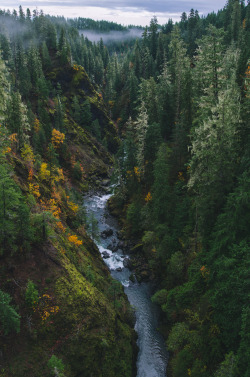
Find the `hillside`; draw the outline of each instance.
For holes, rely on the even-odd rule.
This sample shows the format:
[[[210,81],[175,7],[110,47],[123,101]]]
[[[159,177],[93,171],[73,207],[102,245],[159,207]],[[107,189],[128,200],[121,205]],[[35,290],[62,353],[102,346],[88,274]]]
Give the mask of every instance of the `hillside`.
[[[88,226],[91,227],[91,219],[87,219],[83,209],[83,193],[91,189],[100,189],[103,181],[109,179],[113,160],[111,154],[116,151],[119,143],[115,126],[109,117],[101,95],[90,81],[83,67],[62,60],[55,50],[48,51],[49,65],[45,68],[40,59],[40,52],[33,47],[28,51],[22,50],[23,63],[16,77],[10,59],[7,65],[1,59],[1,103],[0,107],[1,121],[0,227],[0,255],[1,261],[0,286],[1,354],[0,358],[1,376],[48,376],[54,373],[54,368],[65,376],[134,376],[136,347],[131,310],[121,288],[117,299],[124,310],[118,312],[113,303],[113,280],[101,258],[98,250],[88,234]],[[21,73],[30,72],[32,63],[34,70],[24,84]],[[22,98],[17,88],[20,84],[22,93]],[[122,358],[125,365],[119,364]]]

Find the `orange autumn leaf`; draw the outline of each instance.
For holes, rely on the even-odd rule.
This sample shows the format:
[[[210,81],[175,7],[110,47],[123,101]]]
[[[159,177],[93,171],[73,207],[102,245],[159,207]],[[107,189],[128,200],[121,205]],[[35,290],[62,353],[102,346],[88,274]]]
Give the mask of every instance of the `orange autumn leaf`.
[[[59,131],[55,129],[53,129],[52,132],[52,136],[51,141],[54,147],[57,148],[62,144],[63,144],[65,138],[65,134],[64,134]]]
[[[145,201],[148,202],[152,200],[152,196],[150,192],[149,191],[146,197],[145,196]]]
[[[83,241],[79,240],[77,236],[75,235],[72,235],[68,236],[69,243],[70,242],[76,246],[78,246],[82,245]]]

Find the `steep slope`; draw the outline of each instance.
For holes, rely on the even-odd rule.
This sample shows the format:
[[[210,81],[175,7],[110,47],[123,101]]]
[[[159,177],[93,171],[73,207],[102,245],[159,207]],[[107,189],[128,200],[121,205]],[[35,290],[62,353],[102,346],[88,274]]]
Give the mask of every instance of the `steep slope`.
[[[118,142],[116,130],[108,116],[101,98],[92,85],[82,67],[68,64],[60,67],[56,58],[52,68],[45,76],[50,92],[49,96],[41,96],[41,92],[28,98],[28,109],[19,95],[6,90],[6,101],[1,101],[2,126],[0,130],[1,143],[0,148],[1,167],[0,176],[0,218],[2,228],[0,238],[0,350],[0,376],[23,377],[59,375],[68,377],[135,376],[135,362],[136,348],[132,312],[120,285],[117,296],[121,309],[117,310],[113,302],[114,282],[87,232],[93,225],[91,219],[86,219],[83,207],[82,192],[101,185],[103,179],[108,177],[112,162],[110,152],[117,150]],[[80,105],[87,101],[87,122],[77,121],[76,112],[72,105],[74,97]],[[106,148],[93,136],[91,126],[94,120],[98,121],[101,139],[106,141]],[[16,130],[17,118],[13,117],[18,106],[21,113],[20,127]],[[1,78],[1,85],[8,82],[8,76],[3,67]]]

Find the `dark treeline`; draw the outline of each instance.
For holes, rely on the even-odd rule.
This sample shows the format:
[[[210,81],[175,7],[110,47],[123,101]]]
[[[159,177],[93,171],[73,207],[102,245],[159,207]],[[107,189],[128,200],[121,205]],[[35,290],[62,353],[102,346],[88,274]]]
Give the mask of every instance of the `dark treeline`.
[[[124,31],[128,30],[128,28],[119,24],[102,20],[100,21],[95,21],[91,19],[87,18],[83,18],[79,17],[79,18],[73,20],[69,18],[69,23],[74,27],[80,30],[94,30],[98,32],[120,31]]]
[[[170,352],[169,375],[176,377],[250,377],[249,355],[250,351],[249,323],[250,319],[249,297],[250,241],[249,237],[250,209],[249,173],[250,165],[249,115],[250,67],[250,5],[238,0],[228,0],[223,10],[201,18],[198,12],[192,9],[189,14],[183,13],[180,22],[174,24],[171,20],[161,27],[155,17],[138,40],[114,42],[105,47],[102,39],[96,44],[80,36],[78,29],[91,28],[98,31],[123,30],[122,25],[86,19],[66,20],[62,17],[49,17],[40,12],[24,13],[20,6],[19,12],[0,11],[0,43],[2,55],[0,70],[1,87],[0,116],[3,125],[1,151],[5,162],[7,148],[25,160],[39,176],[40,182],[47,180],[49,185],[60,179],[60,167],[69,169],[67,144],[62,142],[72,122],[93,136],[107,149],[116,154],[116,171],[118,186],[114,201],[116,207],[125,213],[124,227],[128,236],[140,241],[142,258],[146,258],[158,288],[152,299],[162,307],[162,328]],[[0,206],[1,212],[1,252],[26,248],[36,241],[42,242],[46,232],[44,216],[39,213],[32,217],[34,226],[31,230],[30,208],[4,163],[1,174]],[[85,92],[94,90],[103,107],[106,102],[106,115],[114,120],[121,139],[119,149],[104,129],[103,116],[98,116],[92,100],[78,92],[71,92],[71,84],[80,83],[87,71],[94,87],[84,88]],[[75,159],[70,172],[74,181],[81,180],[83,173],[80,161]],[[35,197],[46,191],[41,183],[40,192],[30,177],[30,190]],[[17,330],[19,325],[17,312],[12,313],[13,320],[8,326]],[[77,75],[70,81],[67,71],[74,70]],[[4,143],[10,135],[12,144]],[[74,220],[68,219],[68,225],[74,224]]]

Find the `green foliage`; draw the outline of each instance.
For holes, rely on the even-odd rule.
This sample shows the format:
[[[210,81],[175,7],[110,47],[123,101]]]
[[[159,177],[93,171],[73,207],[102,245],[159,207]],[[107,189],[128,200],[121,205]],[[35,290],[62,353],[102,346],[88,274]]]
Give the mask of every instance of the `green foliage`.
[[[131,233],[134,234],[138,234],[139,231],[140,233],[141,227],[141,206],[139,202],[137,201],[135,201],[129,205],[127,210],[127,214],[126,216],[128,221],[131,226]]]
[[[35,284],[30,280],[29,280],[27,284],[26,290],[25,293],[25,300],[26,304],[30,309],[37,305],[39,297],[39,294]]]
[[[152,192],[152,214],[156,224],[168,223],[172,217],[172,213],[171,208],[173,204],[171,199],[171,189],[169,183],[169,161],[170,151],[165,144],[162,144],[159,149],[156,160],[154,166],[154,182]]]
[[[211,267],[213,273],[213,277],[210,282],[210,294],[212,304],[215,310],[214,314],[214,318],[216,322],[222,330],[221,337],[228,350],[236,351],[239,345],[239,333],[241,329],[241,314],[242,308],[249,308],[249,300],[250,284],[248,276],[250,266],[249,253],[249,245],[244,240],[238,245],[234,245],[227,251],[231,254],[217,257],[212,264]]]
[[[91,265],[88,265],[86,271],[86,277],[94,286],[95,280],[95,275],[93,269]]]
[[[29,208],[26,203],[22,200],[21,199],[18,209],[17,226],[16,231],[17,229],[17,242],[19,246],[22,251],[29,251],[31,247],[31,245],[34,240],[34,230],[31,224],[30,212]]]
[[[119,309],[121,306],[121,302],[119,298],[122,292],[122,287],[120,282],[115,280],[112,280],[112,282],[108,290],[110,296],[111,296],[113,303],[113,304],[114,309]]]
[[[243,308],[242,312],[241,321],[241,328],[240,335],[241,337],[240,344],[237,355],[237,376],[241,376],[248,377],[250,374],[250,368],[248,360],[248,356],[250,351],[250,335],[248,327],[249,322],[250,318],[250,310],[249,306],[244,308]]]
[[[175,352],[183,348],[183,346],[187,343],[188,339],[188,327],[186,323],[176,323],[171,330],[170,334],[169,334],[167,342],[167,346],[170,351]]]
[[[43,243],[47,240],[49,233],[49,223],[55,221],[51,213],[52,212],[48,212],[44,211],[45,212],[34,214],[32,217],[32,224],[34,228],[34,233],[35,231],[34,237],[35,243],[39,244]]]
[[[13,252],[16,248],[17,234],[17,230],[16,226],[18,219],[18,215],[16,210],[19,208],[20,199],[21,197],[19,189],[10,176],[6,166],[2,164],[0,167],[0,253],[2,254],[8,250]]]
[[[189,375],[189,369],[191,369],[193,358],[192,354],[188,348],[183,348],[185,349],[181,350],[173,360],[172,363],[173,377],[188,377]]]
[[[2,123],[6,116],[6,111],[7,105],[9,98],[9,84],[7,78],[7,70],[5,65],[2,59],[0,59],[0,99],[1,97],[0,104],[0,122]]]
[[[0,290],[0,320],[2,329],[5,335],[7,335],[11,332],[14,331],[18,333],[20,330],[20,316],[12,306],[10,305],[11,299],[10,295]]]
[[[166,302],[167,298],[168,291],[166,289],[162,289],[162,290],[156,292],[151,298],[153,302],[159,305],[163,305]]]
[[[170,279],[175,282],[178,283],[183,280],[183,276],[185,264],[185,258],[182,252],[178,251],[171,256],[169,264],[167,269],[167,273],[168,279]]]
[[[98,119],[95,119],[91,124],[90,128],[94,136],[95,136],[98,141],[101,141],[101,130],[100,125]]]
[[[48,362],[48,367],[50,368],[51,372],[54,376],[63,376],[63,372],[65,367],[61,359],[54,355],[53,354]]]
[[[81,106],[80,113],[81,120],[81,124],[85,127],[86,127],[86,129],[90,130],[90,128],[92,117],[90,103],[88,99],[86,100],[85,100]]]
[[[82,171],[81,166],[79,161],[77,161],[74,166],[73,171],[73,178],[76,180],[81,181],[82,177]]]
[[[230,353],[226,355],[225,359],[220,365],[217,371],[215,372],[214,377],[233,377],[237,374],[235,374],[236,370],[236,360],[235,356],[231,351]]]
[[[10,101],[7,108],[7,120],[8,128],[11,133],[17,133],[18,147],[19,151],[23,147],[25,143],[28,143],[28,137],[29,139],[28,131],[30,131],[30,126],[28,122],[27,112],[27,108],[21,100],[21,96],[19,92],[12,92]]]

